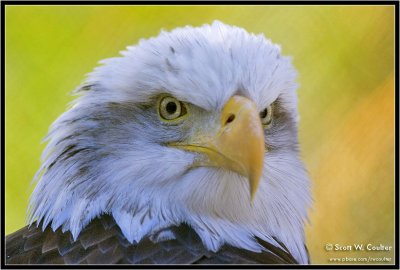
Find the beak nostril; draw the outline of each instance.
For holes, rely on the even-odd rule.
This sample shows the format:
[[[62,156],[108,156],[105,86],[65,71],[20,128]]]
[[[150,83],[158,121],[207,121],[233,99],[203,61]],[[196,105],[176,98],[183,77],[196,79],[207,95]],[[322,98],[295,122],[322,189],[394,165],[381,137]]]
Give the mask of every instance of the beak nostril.
[[[233,120],[234,122],[235,116],[234,114],[230,114],[228,118],[227,119],[225,124],[228,124],[232,122]]]

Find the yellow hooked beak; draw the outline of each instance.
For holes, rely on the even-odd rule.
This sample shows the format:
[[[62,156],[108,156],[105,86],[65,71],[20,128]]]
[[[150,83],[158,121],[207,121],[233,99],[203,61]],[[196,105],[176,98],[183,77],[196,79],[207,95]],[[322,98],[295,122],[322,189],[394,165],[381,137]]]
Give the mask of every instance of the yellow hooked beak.
[[[221,113],[220,122],[216,132],[211,132],[215,135],[204,136],[204,134],[198,138],[192,138],[190,142],[186,143],[174,143],[169,145],[185,150],[201,153],[207,158],[198,161],[197,166],[208,166],[224,168],[238,173],[248,178],[250,186],[250,194],[251,200],[253,200],[259,184],[262,173],[265,152],[264,137],[264,133],[258,110],[254,102],[242,96],[233,96],[225,105]]]

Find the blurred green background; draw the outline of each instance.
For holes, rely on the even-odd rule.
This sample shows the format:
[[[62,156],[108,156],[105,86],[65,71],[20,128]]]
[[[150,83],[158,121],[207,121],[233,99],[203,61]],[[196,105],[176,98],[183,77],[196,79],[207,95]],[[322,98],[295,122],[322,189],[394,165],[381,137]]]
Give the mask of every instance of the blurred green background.
[[[274,42],[282,45],[283,53],[292,56],[299,73],[300,138],[302,154],[313,181],[314,206],[310,211],[310,224],[307,228],[307,242],[313,263],[330,264],[329,258],[345,256],[358,257],[370,256],[391,258],[394,264],[393,252],[372,253],[361,252],[343,253],[325,251],[326,243],[346,245],[365,243],[394,245],[394,7],[388,6],[6,6],[6,219],[6,234],[11,233],[24,225],[28,199],[33,186],[29,184],[40,164],[39,156],[45,145],[40,143],[47,132],[49,126],[66,108],[67,103],[73,99],[68,93],[81,83],[85,74],[91,71],[101,59],[115,56],[128,45],[137,43],[139,39],[157,35],[161,29],[170,30],[178,26],[191,25],[199,26],[217,19],[229,24],[241,26],[250,32],[263,33]]]

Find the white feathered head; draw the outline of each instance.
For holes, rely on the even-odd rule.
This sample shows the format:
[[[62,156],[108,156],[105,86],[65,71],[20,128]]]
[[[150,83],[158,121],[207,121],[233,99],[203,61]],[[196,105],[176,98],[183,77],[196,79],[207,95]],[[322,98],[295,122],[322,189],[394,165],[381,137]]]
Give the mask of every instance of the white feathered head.
[[[187,223],[197,232],[208,249],[215,251],[224,243],[255,251],[260,251],[255,236],[277,245],[276,239],[283,243],[300,263],[306,263],[303,228],[310,199],[308,178],[298,152],[297,123],[296,73],[289,58],[282,56],[279,48],[261,35],[253,35],[240,28],[216,22],[196,28],[188,27],[175,29],[171,32],[161,32],[158,37],[144,40],[122,52],[122,56],[105,60],[78,90],[79,96],[72,107],[55,121],[50,130],[37,185],[31,199],[30,220],[39,220],[55,229],[61,226],[64,231],[70,230],[75,238],[92,219],[105,213],[112,214],[128,241],[137,242],[145,236],[164,237],[158,232],[168,226]]]

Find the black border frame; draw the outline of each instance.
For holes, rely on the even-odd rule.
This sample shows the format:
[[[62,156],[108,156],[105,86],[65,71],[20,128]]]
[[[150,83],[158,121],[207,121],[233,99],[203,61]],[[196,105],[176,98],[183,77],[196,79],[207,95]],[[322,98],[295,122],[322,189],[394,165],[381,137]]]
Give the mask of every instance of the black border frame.
[[[2,228],[1,233],[1,268],[8,269],[37,269],[41,268],[50,269],[58,268],[79,269],[83,268],[96,269],[108,269],[112,268],[125,269],[133,268],[146,269],[156,269],[163,268],[182,269],[191,268],[195,269],[204,268],[213,268],[217,269],[224,268],[238,268],[261,269],[267,268],[278,269],[291,269],[295,268],[302,269],[308,268],[313,269],[335,269],[339,268],[350,269],[399,269],[399,162],[398,158],[399,136],[399,129],[398,125],[399,115],[399,1],[390,1],[386,0],[378,1],[309,1],[241,1],[234,1],[230,2],[220,1],[174,1],[170,2],[158,1],[101,1],[9,1],[1,1],[1,150],[1,224]],[[5,264],[5,164],[5,61],[5,10],[6,6],[30,5],[172,5],[176,5],[292,5],[323,5],[327,6],[332,5],[375,5],[380,6],[387,5],[395,7],[395,60],[395,149],[395,236],[395,264],[376,264],[364,265],[342,264],[323,265],[319,264],[301,265],[192,265],[9,265]]]

